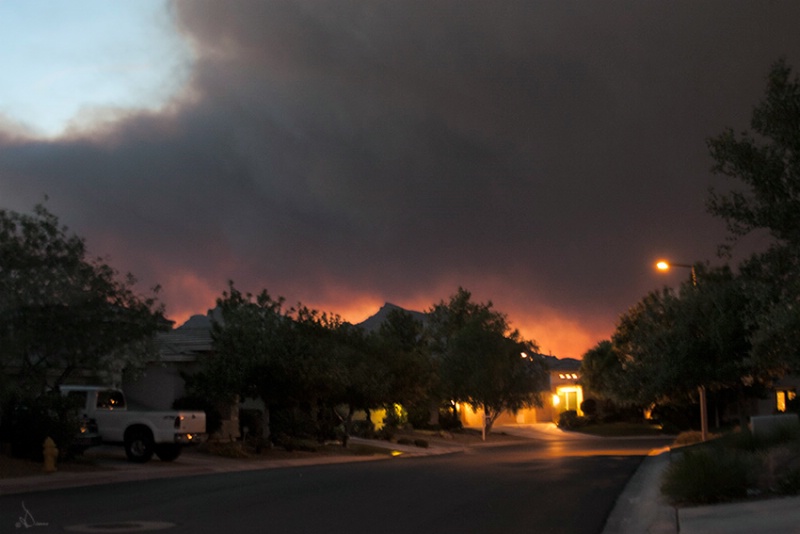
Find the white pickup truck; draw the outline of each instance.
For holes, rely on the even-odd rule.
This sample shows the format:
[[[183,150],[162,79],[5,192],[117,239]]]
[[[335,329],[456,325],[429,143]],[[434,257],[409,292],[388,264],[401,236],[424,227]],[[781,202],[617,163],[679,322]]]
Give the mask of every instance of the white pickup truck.
[[[147,462],[154,453],[163,461],[172,461],[179,456],[183,445],[204,441],[207,437],[205,415],[204,411],[159,411],[129,410],[123,392],[114,388],[103,386],[60,386],[62,395],[75,399],[80,410],[79,414],[84,423],[83,431],[96,432],[95,436],[87,435],[82,436],[84,442],[91,442],[94,437],[98,443],[124,444],[127,459],[133,462]]]

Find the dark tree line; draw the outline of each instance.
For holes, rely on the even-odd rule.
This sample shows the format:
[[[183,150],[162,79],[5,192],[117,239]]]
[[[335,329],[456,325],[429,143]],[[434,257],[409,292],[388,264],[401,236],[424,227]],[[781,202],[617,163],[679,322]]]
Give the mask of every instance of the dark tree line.
[[[770,246],[747,257],[735,271],[727,266],[713,268],[701,263],[695,264],[696,282],[688,280],[677,289],[665,288],[651,292],[621,316],[611,340],[602,342],[583,356],[582,376],[585,383],[595,393],[619,403],[643,406],[691,400],[701,386],[731,399],[740,399],[745,392],[756,394],[777,379],[800,370],[800,82],[783,60],[776,63],[768,75],[765,95],[753,112],[749,131],[737,134],[730,128],[707,142],[714,164],[711,171],[737,180],[744,188],[722,193],[711,189],[706,202],[707,212],[726,221],[730,236],[720,247],[720,257],[726,261],[742,238],[756,231],[771,236]]]
[[[260,399],[266,408],[267,431],[273,441],[296,437],[331,438],[341,434],[345,441],[353,430],[353,414],[384,408],[395,418],[398,404],[415,425],[430,425],[439,408],[459,401],[486,411],[489,428],[500,412],[540,404],[539,393],[547,384],[543,361],[535,355],[536,344],[522,340],[518,332],[510,329],[506,317],[487,304],[472,302],[470,292],[460,289],[446,304],[443,300],[429,311],[425,324],[403,310],[392,310],[376,332],[371,333],[345,322],[338,316],[299,306],[287,308],[283,299],[274,299],[265,291],[257,295],[243,294],[232,283],[217,303],[222,315],[213,330],[215,354],[208,359],[202,372],[191,380],[196,392],[226,403],[247,397]]]

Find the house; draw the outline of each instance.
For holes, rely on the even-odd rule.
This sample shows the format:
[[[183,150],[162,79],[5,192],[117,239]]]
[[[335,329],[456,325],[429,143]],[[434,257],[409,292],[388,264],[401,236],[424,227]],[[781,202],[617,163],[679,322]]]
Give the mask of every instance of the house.
[[[157,341],[161,360],[148,363],[144,370],[133,373],[124,373],[122,380],[122,387],[128,399],[151,409],[170,409],[176,399],[183,397],[186,393],[184,376],[193,374],[201,368],[203,358],[209,356],[212,352],[211,319],[209,315],[194,315],[183,325],[168,332],[158,334]]]
[[[581,362],[573,358],[560,359],[553,356],[543,356],[549,369],[549,388],[541,392],[543,407],[522,409],[515,413],[505,412],[498,417],[495,424],[523,424],[556,422],[560,414],[568,410],[574,410],[582,416],[581,405],[583,398],[583,388],[579,383]],[[462,404],[459,409],[462,424],[466,426],[482,426],[483,410],[475,411],[466,404]]]
[[[157,340],[161,359],[156,362],[149,362],[143,371],[123,374],[122,387],[130,402],[152,409],[170,409],[175,401],[186,395],[186,377],[195,373],[201,369],[203,359],[213,356],[212,320],[220,313],[216,310],[210,310],[207,315],[194,315],[183,325],[168,332],[159,334]],[[240,434],[239,427],[238,406],[234,404],[229,406],[219,406],[223,424],[217,434],[217,439],[232,440],[237,439]]]

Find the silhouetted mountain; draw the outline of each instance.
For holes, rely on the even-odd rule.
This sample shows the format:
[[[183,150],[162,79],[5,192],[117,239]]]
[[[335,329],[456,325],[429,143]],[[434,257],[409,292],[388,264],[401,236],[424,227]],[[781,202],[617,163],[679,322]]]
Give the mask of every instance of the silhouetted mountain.
[[[406,310],[396,305],[387,302],[379,309],[377,313],[356,325],[362,327],[365,331],[370,332],[377,331],[382,323],[385,321],[391,311],[396,310],[403,310],[410,314],[416,319],[424,324],[427,316],[422,312],[410,310]]]

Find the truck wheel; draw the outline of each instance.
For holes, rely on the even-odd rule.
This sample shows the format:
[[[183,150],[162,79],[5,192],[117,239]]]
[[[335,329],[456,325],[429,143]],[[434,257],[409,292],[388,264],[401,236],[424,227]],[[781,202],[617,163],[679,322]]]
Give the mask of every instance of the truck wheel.
[[[176,459],[180,456],[182,449],[181,444],[160,444],[155,446],[155,453],[159,459],[166,462],[170,462]]]
[[[149,461],[152,457],[154,450],[153,436],[147,428],[135,428],[126,432],[125,439],[125,449],[126,455],[129,461],[139,463],[143,463]]]

